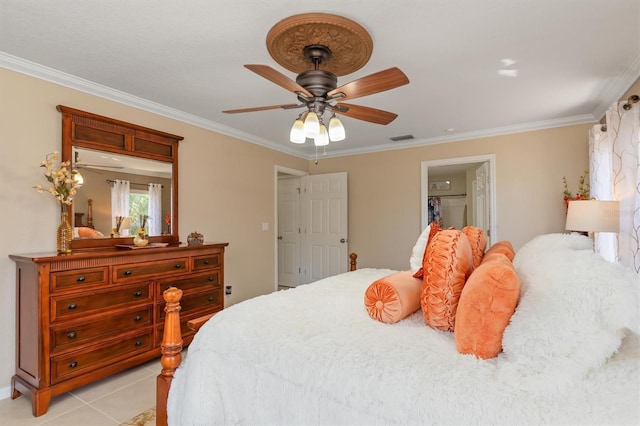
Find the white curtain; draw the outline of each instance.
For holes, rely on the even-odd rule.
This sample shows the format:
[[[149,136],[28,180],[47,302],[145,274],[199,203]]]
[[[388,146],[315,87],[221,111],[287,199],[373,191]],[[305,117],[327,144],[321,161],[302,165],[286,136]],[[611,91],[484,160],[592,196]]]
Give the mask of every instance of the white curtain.
[[[116,216],[129,217],[129,206],[130,186],[130,182],[125,180],[114,180],[112,184],[111,193],[111,206],[112,224],[112,228],[116,228]]]
[[[162,185],[160,184],[150,183],[148,187],[149,200],[148,211],[149,220],[148,227],[148,235],[154,236],[162,234]]]
[[[620,234],[597,233],[596,248],[606,259],[619,262],[640,274],[640,105],[622,101],[614,104],[606,113],[606,130],[602,130],[601,125],[594,126],[589,135],[590,161],[590,175],[591,195],[600,200],[616,200],[620,202]]]

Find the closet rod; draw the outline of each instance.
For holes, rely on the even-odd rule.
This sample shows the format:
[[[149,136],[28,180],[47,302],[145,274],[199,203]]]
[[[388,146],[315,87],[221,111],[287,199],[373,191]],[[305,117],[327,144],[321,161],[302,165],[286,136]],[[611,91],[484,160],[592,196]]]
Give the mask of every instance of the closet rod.
[[[632,104],[636,103],[640,101],[640,96],[638,95],[632,95],[627,99],[627,103],[623,104],[623,109],[625,110],[629,110],[632,108]],[[604,124],[600,127],[601,131],[606,132],[607,130],[607,126],[608,125]]]
[[[135,185],[148,187],[149,184],[145,183],[141,183],[131,182],[128,184],[133,185]],[[111,184],[115,182],[115,181],[110,179],[106,179],[106,182],[109,184]],[[161,185],[161,188],[164,188],[164,185]]]
[[[466,197],[467,195],[466,193],[463,193],[459,194],[454,194],[440,195],[428,196],[428,198],[432,198],[436,197],[440,198],[451,197]]]

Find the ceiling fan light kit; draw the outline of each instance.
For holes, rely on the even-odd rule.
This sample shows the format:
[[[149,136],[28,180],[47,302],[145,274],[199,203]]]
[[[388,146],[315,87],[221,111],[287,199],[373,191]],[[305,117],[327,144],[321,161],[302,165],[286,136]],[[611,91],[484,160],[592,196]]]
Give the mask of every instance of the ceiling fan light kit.
[[[301,144],[312,138],[315,146],[325,146],[332,142],[344,140],[346,136],[345,128],[336,114],[373,123],[387,125],[396,118],[397,114],[369,107],[342,103],[343,99],[353,99],[396,88],[409,83],[408,77],[399,69],[394,67],[361,78],[338,87],[337,77],[357,71],[367,63],[373,50],[372,40],[368,32],[356,22],[336,15],[321,13],[306,13],[285,18],[272,27],[267,36],[267,49],[274,60],[289,71],[298,73],[295,81],[267,65],[247,64],[246,68],[291,92],[297,96],[298,104],[284,104],[222,111],[226,113],[239,113],[278,109],[306,108],[305,112],[299,115],[290,130],[290,142]]]

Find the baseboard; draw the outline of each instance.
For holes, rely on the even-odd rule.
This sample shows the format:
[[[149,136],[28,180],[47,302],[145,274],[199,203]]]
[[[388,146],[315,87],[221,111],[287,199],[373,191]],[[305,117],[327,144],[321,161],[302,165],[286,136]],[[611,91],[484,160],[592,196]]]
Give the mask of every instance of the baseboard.
[[[10,397],[11,395],[11,388],[10,386],[6,386],[8,387],[0,388],[0,400],[6,399]]]

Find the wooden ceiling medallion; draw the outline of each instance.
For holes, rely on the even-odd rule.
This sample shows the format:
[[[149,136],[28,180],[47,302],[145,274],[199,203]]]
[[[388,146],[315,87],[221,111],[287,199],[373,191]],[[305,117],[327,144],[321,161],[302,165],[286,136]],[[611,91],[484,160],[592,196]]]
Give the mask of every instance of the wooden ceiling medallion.
[[[284,19],[274,25],[267,35],[267,49],[274,60],[287,70],[297,73],[314,69],[314,64],[304,55],[305,47],[315,45],[324,46],[330,50],[330,56],[320,63],[319,68],[331,72],[337,76],[343,76],[357,71],[367,63],[371,56],[373,48],[373,43],[370,35],[361,25],[349,19],[335,15],[323,13],[307,13],[292,16]]]

